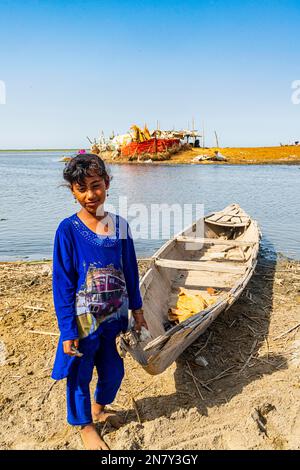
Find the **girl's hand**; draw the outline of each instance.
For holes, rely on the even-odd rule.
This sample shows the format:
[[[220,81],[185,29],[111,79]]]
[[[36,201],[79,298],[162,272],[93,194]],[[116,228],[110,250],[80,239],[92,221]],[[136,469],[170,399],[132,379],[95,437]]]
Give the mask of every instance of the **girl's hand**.
[[[142,309],[137,309],[139,310],[132,310],[133,318],[134,316],[135,323],[134,327],[135,331],[140,332],[143,325],[148,331],[148,326],[144,318],[143,311]]]
[[[77,355],[75,351],[71,348],[75,348],[77,350],[79,346],[79,339],[75,339],[73,340],[67,340],[63,342],[63,347],[64,353],[72,357]]]

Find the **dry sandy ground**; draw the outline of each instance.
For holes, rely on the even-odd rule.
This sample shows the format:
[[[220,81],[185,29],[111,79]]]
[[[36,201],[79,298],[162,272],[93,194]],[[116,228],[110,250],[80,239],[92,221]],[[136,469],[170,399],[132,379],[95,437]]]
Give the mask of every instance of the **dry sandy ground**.
[[[219,150],[227,158],[227,162],[224,164],[300,164],[300,146],[281,146],[279,147],[265,147],[243,148],[225,148],[219,149],[215,148],[205,149],[200,149],[194,148],[186,152],[180,153],[173,156],[171,161],[180,163],[182,160],[189,162],[197,155],[214,155],[214,151]],[[216,162],[201,162],[198,164],[211,164]]]
[[[207,149],[197,148],[190,148],[192,149],[182,151],[171,156],[170,160],[157,161],[153,164],[181,164],[192,163],[201,165],[224,164],[295,164],[300,165],[300,145],[297,146],[262,147],[240,148],[211,148]],[[227,158],[227,162],[203,161],[205,162],[191,162],[195,157],[201,155],[206,155],[213,156],[216,149],[218,150]],[[113,161],[111,158],[111,153],[108,152],[104,155],[102,155],[108,163],[128,163],[128,159],[124,157],[115,158]],[[135,160],[132,164],[138,164]]]
[[[299,383],[300,361],[300,264],[282,259],[273,264],[261,258],[255,274],[243,296],[229,311],[219,317],[201,338],[196,342],[162,375],[150,376],[127,355],[126,360],[126,376],[113,407],[124,415],[126,424],[116,432],[111,426],[98,427],[111,449],[300,449],[300,387]],[[30,330],[57,332],[52,300],[50,263],[0,263],[0,321],[1,325],[0,362],[0,449],[83,449],[77,430],[67,425],[65,419],[65,381],[54,382],[49,378],[58,337],[34,333]],[[195,363],[195,353],[200,352],[208,362],[207,368]],[[141,263],[141,271],[145,270],[145,263]]]

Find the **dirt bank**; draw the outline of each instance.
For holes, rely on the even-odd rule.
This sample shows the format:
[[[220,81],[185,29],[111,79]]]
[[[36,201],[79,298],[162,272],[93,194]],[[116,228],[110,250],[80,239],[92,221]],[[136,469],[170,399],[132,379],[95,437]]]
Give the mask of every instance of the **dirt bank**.
[[[181,164],[192,163],[201,165],[222,164],[220,165],[237,164],[300,164],[300,146],[280,146],[278,147],[264,147],[242,148],[223,148],[219,149],[213,148],[206,149],[194,148],[182,151],[176,154],[173,154],[169,160],[158,161],[152,162],[155,164]],[[205,155],[213,156],[216,149],[218,150],[227,158],[227,162],[203,161],[205,162],[193,162],[193,159],[198,156]],[[112,153],[107,152],[104,156],[105,160],[110,163],[128,163],[137,164],[137,161],[128,162],[128,158],[120,157],[112,159],[111,157]]]
[[[242,298],[226,313],[220,316],[200,339],[195,343],[162,375],[154,377],[147,375],[130,357],[126,357],[126,376],[114,405],[124,416],[126,423],[118,432],[109,427],[99,428],[111,449],[300,449],[300,443],[300,331],[296,326],[300,321],[300,263],[282,259],[272,263],[260,258],[256,272]],[[82,449],[82,444],[77,431],[65,423],[65,383],[51,381],[50,374],[58,336],[32,334],[31,330],[57,333],[51,290],[51,266],[49,262],[35,263],[0,263],[0,270],[0,415],[0,449]],[[200,351],[209,364],[206,368],[195,364],[195,353]],[[140,423],[131,398],[135,400],[141,422]],[[141,272],[145,270],[146,262],[140,262]]]

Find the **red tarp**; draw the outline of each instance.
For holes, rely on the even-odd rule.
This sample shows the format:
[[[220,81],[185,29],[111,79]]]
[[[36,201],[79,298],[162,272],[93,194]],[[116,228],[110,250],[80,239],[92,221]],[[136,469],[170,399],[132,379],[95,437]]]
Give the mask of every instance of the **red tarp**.
[[[170,148],[174,146],[178,146],[180,142],[180,139],[156,139],[154,138],[141,143],[133,142],[129,144],[122,147],[121,150],[121,156],[131,156],[138,155],[146,153],[153,154],[159,152],[163,152]]]

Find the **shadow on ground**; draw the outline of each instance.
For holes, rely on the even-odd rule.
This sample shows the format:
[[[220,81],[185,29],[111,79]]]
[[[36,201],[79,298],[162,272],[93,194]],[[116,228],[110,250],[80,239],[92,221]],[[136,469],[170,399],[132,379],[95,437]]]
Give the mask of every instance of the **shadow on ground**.
[[[273,290],[277,259],[268,260],[260,253],[257,266],[254,274],[239,300],[226,312],[221,313],[205,333],[182,354],[177,361],[175,375],[176,393],[165,396],[136,399],[136,403],[143,417],[143,422],[153,420],[161,416],[169,417],[176,411],[197,408],[200,414],[207,416],[209,408],[229,402],[242,391],[244,387],[265,375],[271,375],[277,370],[287,368],[286,358],[280,355],[268,353],[268,334],[273,305]],[[196,354],[205,358],[208,363],[206,368],[194,362]],[[136,421],[136,414],[131,410],[127,417],[127,422]]]

